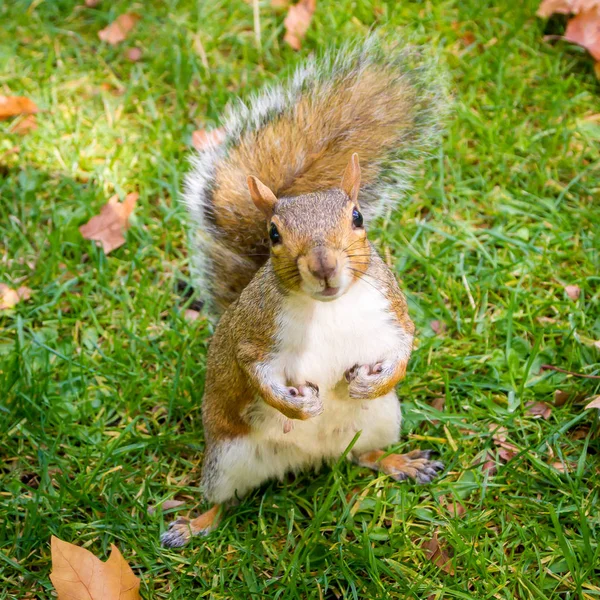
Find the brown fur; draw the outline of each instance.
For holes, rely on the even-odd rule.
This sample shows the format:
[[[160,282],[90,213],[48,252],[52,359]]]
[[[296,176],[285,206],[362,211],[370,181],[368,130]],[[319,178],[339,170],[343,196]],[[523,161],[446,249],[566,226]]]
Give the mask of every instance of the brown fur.
[[[360,155],[363,187],[374,183],[380,174],[381,158],[409,137],[414,128],[415,100],[412,89],[392,72],[374,67],[368,71],[359,71],[344,81],[329,95],[314,94],[304,98],[285,115],[266,125],[259,133],[250,131],[218,166],[213,201],[214,222],[227,246],[236,248],[236,254],[228,256],[220,244],[214,247],[209,256],[219,277],[212,293],[215,305],[222,310],[239,295],[254,274],[251,265],[259,266],[266,261],[268,247],[265,232],[265,218],[252,202],[246,184],[247,175],[255,175],[279,198],[299,195],[337,187],[352,154],[356,152]]]

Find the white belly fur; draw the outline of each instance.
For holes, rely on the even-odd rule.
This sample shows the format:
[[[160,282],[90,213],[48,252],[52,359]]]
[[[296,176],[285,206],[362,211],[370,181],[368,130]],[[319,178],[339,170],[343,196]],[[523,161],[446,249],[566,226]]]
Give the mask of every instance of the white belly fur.
[[[400,407],[395,392],[374,400],[361,401],[349,398],[344,372],[354,365],[372,364],[385,360],[408,359],[412,348],[412,336],[393,323],[389,311],[389,303],[382,293],[359,279],[342,297],[331,302],[318,302],[303,296],[290,297],[279,321],[280,349],[273,363],[275,376],[283,382],[295,386],[310,382],[317,385],[325,409],[320,416],[304,421],[292,421],[292,431],[284,433],[285,416],[259,399],[251,410],[252,433],[216,451],[219,474],[205,491],[210,500],[221,503],[235,495],[241,496],[269,478],[281,478],[287,472],[320,465],[323,460],[336,459],[342,454],[357,432],[362,432],[352,451],[361,452],[385,447],[397,441],[400,427]]]

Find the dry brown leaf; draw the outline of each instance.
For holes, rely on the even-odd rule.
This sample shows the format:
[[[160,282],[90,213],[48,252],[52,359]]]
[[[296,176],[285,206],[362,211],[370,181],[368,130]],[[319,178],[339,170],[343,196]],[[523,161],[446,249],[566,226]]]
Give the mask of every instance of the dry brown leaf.
[[[136,204],[139,194],[137,193],[130,193],[126,197],[123,203],[119,202],[118,195],[114,195],[102,208],[100,214],[91,218],[87,223],[79,228],[80,232],[85,239],[95,240],[101,244],[106,255],[126,242],[123,232],[129,228],[128,219]]]
[[[570,397],[569,393],[559,389],[557,389],[554,393],[554,404],[556,407],[560,407],[564,405]]]
[[[299,50],[302,44],[302,40],[305,36],[316,8],[316,0],[301,0],[296,4],[289,7],[288,13],[284,21],[284,25],[286,32],[283,40],[295,50]]]
[[[162,511],[172,509],[185,504],[185,501],[175,500],[168,500],[157,506],[149,506],[147,510],[148,514],[154,514],[158,510]]]
[[[116,45],[126,40],[128,35],[135,26],[140,18],[140,15],[133,13],[126,13],[121,15],[114,21],[105,28],[98,32],[99,39],[112,45]]]
[[[584,48],[592,55],[595,60],[600,61],[600,7],[581,12],[575,17],[569,21],[563,38],[567,41],[578,44]]]
[[[0,95],[0,120],[1,120],[20,115],[25,115],[37,113],[39,110],[33,101],[23,96],[6,96]]]
[[[580,296],[581,292],[581,290],[578,286],[574,285],[568,285],[564,287],[564,289],[568,297],[573,300],[577,300]]]
[[[210,146],[219,145],[224,139],[225,135],[223,129],[218,128],[211,131],[201,130],[197,130],[192,133],[192,144],[196,150],[200,151]]]
[[[15,290],[3,283],[0,283],[0,310],[3,310],[11,308],[21,301],[28,300],[31,296],[32,290],[26,286],[22,286]]]
[[[558,461],[551,463],[551,467],[562,473],[572,472],[576,467],[576,463],[570,461],[560,462],[562,461]]]
[[[434,320],[430,322],[430,326],[434,333],[437,335],[443,334],[446,330],[447,328],[446,324],[442,321],[436,320]]]
[[[595,408],[600,410],[600,395],[593,397],[592,400],[585,406],[585,410]]]
[[[529,414],[536,417],[540,417],[544,419],[548,419],[552,412],[552,408],[548,404],[541,402],[528,402],[526,406]]]
[[[451,559],[449,554],[442,546],[439,539],[437,530],[435,531],[431,540],[423,542],[421,547],[424,549],[428,558],[441,569],[450,575],[454,575],[454,570],[451,563]]]
[[[434,408],[440,412],[444,410],[445,404],[445,397],[436,397],[431,401],[430,405]]]
[[[141,59],[143,54],[141,49],[137,47],[132,47],[134,48],[129,48],[125,53],[126,58],[130,61],[132,62],[136,62],[140,60]]]
[[[184,313],[184,319],[189,322],[191,322],[195,321],[199,318],[200,314],[200,312],[192,309],[186,309]]]
[[[25,135],[31,131],[37,129],[37,122],[35,114],[30,114],[12,124],[10,128],[10,131],[21,135]]]
[[[588,435],[590,430],[590,426],[580,426],[568,434],[569,439],[576,441],[578,440],[585,439]]]
[[[85,6],[89,8],[94,8],[98,6],[100,4],[101,0],[85,0]]]
[[[543,0],[538,9],[537,15],[543,18],[547,18],[556,13],[565,14],[576,14],[594,7],[600,4],[599,0]]]
[[[50,578],[58,594],[58,600],[140,600],[139,590],[140,582],[115,545],[111,545],[111,554],[107,561],[103,562],[86,549],[70,544],[52,536],[51,540],[52,560],[52,570]]]

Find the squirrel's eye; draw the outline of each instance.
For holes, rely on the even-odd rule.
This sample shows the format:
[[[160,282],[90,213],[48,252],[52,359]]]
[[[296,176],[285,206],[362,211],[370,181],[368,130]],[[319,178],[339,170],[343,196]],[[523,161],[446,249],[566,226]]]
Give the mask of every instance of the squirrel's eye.
[[[352,218],[352,222],[354,227],[357,228],[362,228],[363,226],[363,217],[359,210],[356,208],[353,209]]]
[[[281,237],[277,228],[275,224],[273,223],[272,222],[269,231],[269,236],[271,241],[273,245],[277,244],[281,242]]]

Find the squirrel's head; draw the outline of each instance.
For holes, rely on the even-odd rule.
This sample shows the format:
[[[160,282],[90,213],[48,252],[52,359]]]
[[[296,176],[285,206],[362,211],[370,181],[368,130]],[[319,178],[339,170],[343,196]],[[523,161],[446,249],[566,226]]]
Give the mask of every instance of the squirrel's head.
[[[255,177],[248,177],[248,184],[254,205],[267,217],[267,225],[271,248],[271,259],[274,271],[285,289],[302,292],[320,301],[334,300],[344,294],[353,282],[366,272],[370,259],[370,251],[362,216],[357,199],[360,185],[360,168],[357,154],[353,154],[345,171],[339,188],[292,197],[277,198],[273,192]]]

